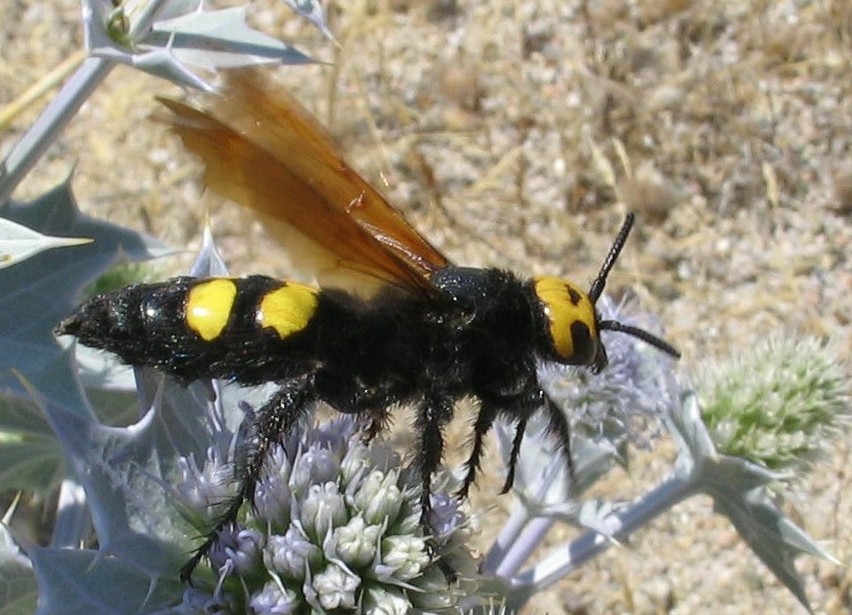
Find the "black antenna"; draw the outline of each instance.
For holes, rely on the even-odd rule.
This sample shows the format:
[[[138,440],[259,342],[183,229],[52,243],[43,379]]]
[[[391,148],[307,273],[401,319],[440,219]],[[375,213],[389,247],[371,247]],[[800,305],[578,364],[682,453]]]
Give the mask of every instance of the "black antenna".
[[[595,304],[605,288],[606,282],[608,275],[618,258],[626,242],[635,220],[635,215],[629,212],[604,262],[598,275],[591,285],[588,295],[592,303]]]
[[[608,275],[618,258],[625,244],[636,218],[633,213],[628,213],[624,222],[602,266],[598,275],[592,283],[588,295],[593,304],[597,302],[605,287]],[[671,345],[660,338],[642,329],[612,320],[606,320],[597,322],[599,330],[610,330],[624,333],[639,339],[675,358],[680,358],[681,354]]]
[[[599,330],[608,330],[620,332],[630,335],[639,339],[675,358],[679,359],[681,356],[680,352],[671,345],[660,338],[640,328],[625,324],[612,320],[605,320],[598,323]]]

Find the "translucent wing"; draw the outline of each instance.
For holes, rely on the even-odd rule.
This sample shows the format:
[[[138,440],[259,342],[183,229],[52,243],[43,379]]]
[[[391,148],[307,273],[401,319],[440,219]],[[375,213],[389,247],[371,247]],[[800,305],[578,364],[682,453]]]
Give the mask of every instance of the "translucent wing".
[[[173,131],[181,137],[187,148],[201,158],[206,167],[204,181],[212,190],[260,214],[267,227],[287,247],[292,244],[293,230],[320,249],[293,254],[310,272],[320,276],[323,270],[346,267],[413,292],[440,294],[429,281],[429,274],[448,265],[448,260],[412,228],[397,210],[344,161],[333,140],[313,116],[282,88],[270,88],[254,72],[242,70],[228,74],[221,93],[212,100],[209,111],[201,111],[178,101],[160,99],[174,114],[169,120]]]

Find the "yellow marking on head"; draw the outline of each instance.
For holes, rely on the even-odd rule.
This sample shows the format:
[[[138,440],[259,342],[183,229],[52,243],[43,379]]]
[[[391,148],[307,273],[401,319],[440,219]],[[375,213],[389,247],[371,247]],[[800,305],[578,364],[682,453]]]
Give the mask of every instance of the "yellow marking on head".
[[[302,330],[307,326],[314,314],[318,304],[317,289],[306,285],[290,282],[285,285],[266,294],[261,301],[256,316],[256,321],[261,328],[273,328],[282,339]]]
[[[211,341],[217,338],[221,334],[228,322],[237,292],[237,285],[232,279],[224,278],[217,278],[198,283],[189,290],[186,302],[186,325],[195,332],[205,341]]]
[[[574,364],[582,364],[591,360],[594,355],[594,348],[589,348],[589,338],[574,340],[574,333],[580,325],[584,325],[592,341],[597,339],[596,315],[594,306],[585,292],[580,291],[566,281],[553,277],[536,277],[534,281],[535,292],[542,304],[549,323],[549,334],[556,353],[565,361]]]

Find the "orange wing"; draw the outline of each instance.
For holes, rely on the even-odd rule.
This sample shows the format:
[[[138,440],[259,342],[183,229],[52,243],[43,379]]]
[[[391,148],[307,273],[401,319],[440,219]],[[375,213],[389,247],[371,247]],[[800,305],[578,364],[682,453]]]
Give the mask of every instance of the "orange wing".
[[[256,73],[242,70],[227,74],[221,94],[212,101],[209,113],[172,100],[160,99],[174,114],[169,120],[172,130],[180,136],[187,148],[201,158],[206,167],[204,181],[212,190],[258,213],[272,233],[292,248],[293,231],[315,244],[307,257],[300,251],[297,259],[319,276],[325,270],[346,267],[410,291],[431,294],[440,293],[428,280],[429,274],[449,264],[448,260],[426,240],[365,180],[346,164],[333,140],[313,116],[282,88],[268,88]]]

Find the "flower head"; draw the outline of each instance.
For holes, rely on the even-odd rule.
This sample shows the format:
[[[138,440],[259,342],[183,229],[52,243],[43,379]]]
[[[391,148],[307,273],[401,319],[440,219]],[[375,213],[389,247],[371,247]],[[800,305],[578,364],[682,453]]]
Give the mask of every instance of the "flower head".
[[[544,364],[539,367],[539,378],[548,396],[569,413],[573,428],[592,439],[605,438],[612,440],[634,437],[648,419],[655,419],[675,398],[670,358],[640,339],[621,333],[604,331],[602,340],[609,358],[608,366],[598,374],[584,366],[564,366],[553,364]],[[625,313],[624,306],[615,306],[605,295],[597,303],[602,319],[628,323],[636,318]]]
[[[387,613],[407,612],[428,605],[431,610],[450,609],[457,600],[436,560],[443,556],[452,568],[467,573],[473,570],[472,560],[462,546],[466,518],[452,497],[436,488],[431,521],[435,522],[435,540],[425,534],[420,524],[419,485],[416,473],[404,471],[396,454],[378,440],[366,446],[355,436],[355,421],[350,417],[343,417],[325,425],[305,430],[296,446],[279,447],[270,455],[269,472],[257,486],[254,510],[221,537],[209,557],[219,575],[223,592],[237,591],[256,613],[288,613],[311,609],[317,613],[364,606],[366,612]],[[188,478],[217,474],[206,465],[201,470],[185,473]],[[205,498],[191,497],[187,503],[205,503]],[[211,454],[207,464],[215,465],[217,458]],[[195,495],[197,487],[186,491]]]
[[[779,336],[766,341],[724,363],[709,364],[696,381],[703,412],[703,418],[720,453],[752,460],[774,470],[790,470],[812,461],[837,431],[839,422],[849,418],[849,380],[831,347],[814,339],[783,338]]]

